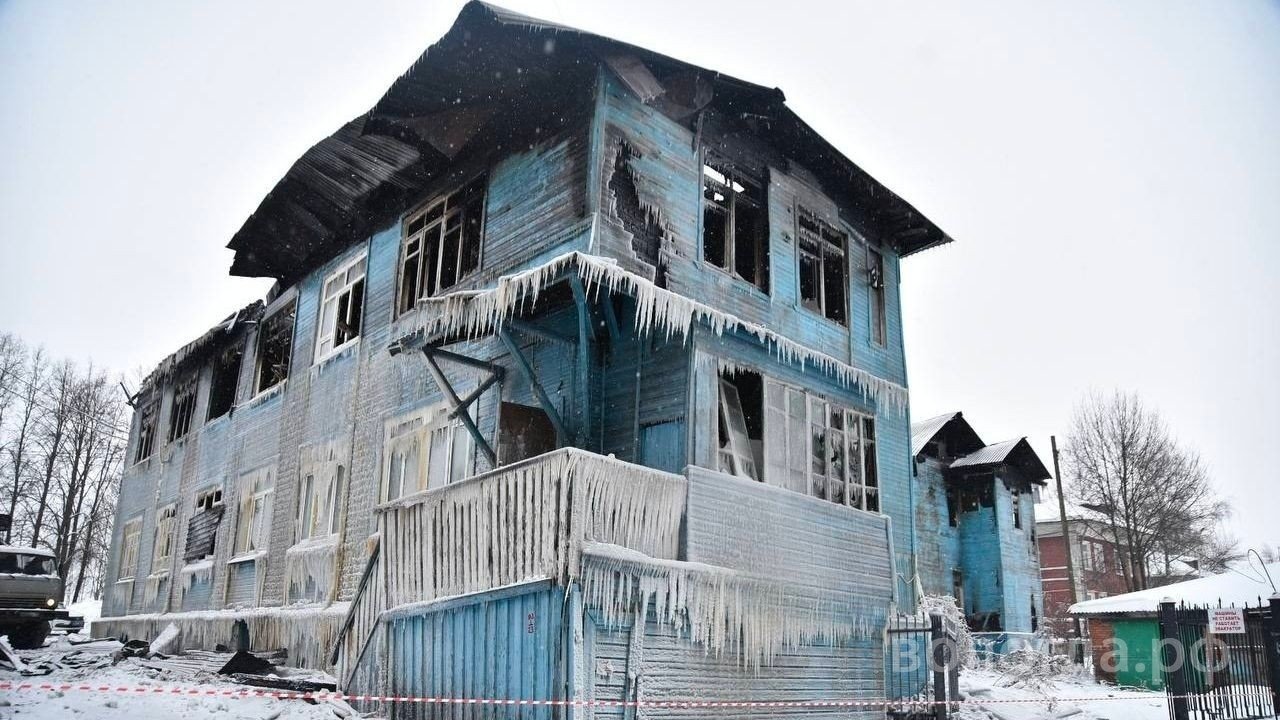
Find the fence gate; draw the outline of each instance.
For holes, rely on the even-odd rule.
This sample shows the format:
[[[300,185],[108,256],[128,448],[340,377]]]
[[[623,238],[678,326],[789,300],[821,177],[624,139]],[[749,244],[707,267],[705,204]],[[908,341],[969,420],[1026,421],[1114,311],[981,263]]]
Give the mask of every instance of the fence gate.
[[[1246,720],[1280,717],[1280,596],[1271,598],[1269,605],[1242,609],[1176,606],[1173,602],[1161,604],[1160,617],[1161,657],[1171,720]]]
[[[889,618],[887,631],[886,668],[887,714],[890,718],[944,720],[958,708],[959,655],[956,631],[945,623],[941,615],[900,614]]]

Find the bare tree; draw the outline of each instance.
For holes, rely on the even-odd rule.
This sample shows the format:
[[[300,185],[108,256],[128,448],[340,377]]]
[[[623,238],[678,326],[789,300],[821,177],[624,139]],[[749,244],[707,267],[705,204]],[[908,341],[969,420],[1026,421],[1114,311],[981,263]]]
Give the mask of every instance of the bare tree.
[[[1090,395],[1076,408],[1066,452],[1070,481],[1069,492],[1075,501],[1099,511],[1106,519],[1104,530],[1126,560],[1121,565],[1129,590],[1145,589],[1151,585],[1153,571],[1185,556],[1201,557],[1219,522],[1228,514],[1229,506],[1219,498],[1198,455],[1178,444],[1157,412],[1147,407],[1136,395],[1116,392],[1110,396]]]
[[[8,468],[9,476],[4,489],[8,493],[7,512],[13,522],[17,524],[19,503],[24,497],[30,484],[29,469],[34,432],[40,417],[38,401],[44,381],[46,361],[42,350],[36,349],[26,358],[25,370],[11,375],[12,387],[16,388],[19,409],[15,411],[17,419],[6,436],[6,442],[0,444],[8,454]],[[0,425],[0,432],[5,431],[4,427]],[[4,468],[0,465],[0,477]]]

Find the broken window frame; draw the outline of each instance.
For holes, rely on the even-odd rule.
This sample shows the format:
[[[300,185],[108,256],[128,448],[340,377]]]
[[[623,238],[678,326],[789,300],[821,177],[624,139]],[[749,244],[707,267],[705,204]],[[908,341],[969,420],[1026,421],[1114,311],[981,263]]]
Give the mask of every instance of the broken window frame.
[[[718,444],[719,462],[721,470],[737,476],[757,481],[762,479],[755,458],[746,424],[745,415],[736,384],[724,377],[719,377],[719,410],[721,427],[727,432]]]
[[[482,173],[447,193],[440,194],[405,216],[402,222],[402,237],[397,276],[396,317],[414,309],[418,301],[452,288],[479,270],[481,266],[486,217],[487,173]],[[453,268],[447,268],[445,260],[449,243],[453,244]]]
[[[704,150],[700,170],[701,204],[701,252],[703,262],[709,266],[750,284],[767,295],[771,295],[771,257],[768,204],[768,178],[767,171],[761,176],[745,168],[728,162]],[[747,214],[739,211],[739,205],[758,211],[758,224],[753,237],[744,240],[751,243],[755,260],[754,277],[748,277],[740,272],[738,266],[740,216],[746,218]],[[708,251],[712,246],[712,239],[709,235],[711,224],[706,221],[710,213],[723,214],[723,244],[718,253],[724,264],[717,263]]]
[[[764,376],[766,482],[836,503],[871,512],[880,512],[881,504],[878,464],[878,441],[874,416],[828,400],[819,394]],[[840,477],[839,494],[830,492],[833,477]],[[783,468],[787,470],[785,478],[770,477],[776,470]],[[802,471],[798,466],[799,456],[807,463]],[[828,452],[827,447],[840,447],[839,453]],[[818,471],[815,460],[820,460],[822,468]],[[798,488],[803,477],[804,490]],[[785,458],[776,457],[780,452],[785,453]],[[850,460],[856,456],[856,464]]]
[[[290,374],[292,360],[293,338],[296,322],[297,297],[293,296],[270,313],[265,315],[259,325],[256,343],[257,350],[255,359],[254,392],[255,397],[272,389],[287,381]],[[274,360],[269,368],[268,360]],[[271,367],[275,368],[273,373]]]
[[[152,573],[163,571],[165,566],[172,561],[176,542],[177,512],[177,503],[170,503],[157,509],[153,545]]]
[[[136,578],[137,567],[140,557],[140,541],[142,526],[142,516],[139,515],[125,523],[122,528],[120,560],[117,569],[117,583]]]
[[[239,378],[243,357],[243,345],[237,345],[224,351],[211,365],[210,384],[206,417],[206,423],[228,414],[234,410],[239,386]]]
[[[209,552],[199,557],[188,558],[187,554],[192,535],[191,531],[192,525],[203,513],[207,513],[223,507],[224,489],[219,485],[210,485],[197,492],[192,508],[191,514],[187,521],[187,533],[183,553],[184,563],[195,562],[213,557],[217,541],[217,533],[216,529],[225,515],[225,509],[218,519],[209,546]]]
[[[236,531],[233,546],[233,560],[242,556],[253,555],[266,550],[269,544],[271,519],[274,500],[274,472],[269,468],[261,468],[241,476],[239,486],[239,508]]]
[[[849,315],[850,235],[847,231],[827,221],[802,205],[797,205],[797,270],[797,298],[801,307],[847,328]],[[807,296],[805,276],[813,273],[813,296]],[[811,264],[812,270],[806,271],[806,263]]]
[[[157,419],[157,403],[153,401],[143,406],[138,412],[139,418],[139,428],[137,442],[135,447],[134,464],[140,463],[146,460],[152,455],[154,448]]]
[[[457,482],[470,476],[475,462],[476,442],[459,418],[451,417],[447,403],[436,403],[391,420],[385,426],[383,470],[379,497],[381,502],[388,502],[426,490],[434,489]],[[433,456],[438,450],[444,454],[433,463]]]
[[[197,398],[198,384],[194,376],[183,382],[176,384],[172,392],[167,439],[170,443],[183,438],[190,432],[194,418]]]
[[[358,342],[361,334],[367,271],[367,253],[362,253],[326,276],[322,284],[314,359],[314,363],[320,363]]]
[[[882,347],[886,345],[888,333],[887,324],[887,303],[885,284],[885,266],[883,253],[869,246],[866,250],[870,319],[869,324],[870,339],[873,344]]]

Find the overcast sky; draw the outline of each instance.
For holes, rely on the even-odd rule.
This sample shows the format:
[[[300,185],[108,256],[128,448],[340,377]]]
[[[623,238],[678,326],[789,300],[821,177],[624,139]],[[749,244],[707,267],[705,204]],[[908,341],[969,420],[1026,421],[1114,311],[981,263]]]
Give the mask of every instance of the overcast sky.
[[[922,210],[957,241],[904,261],[906,340],[915,419],[960,408],[987,441],[1029,435],[1048,464],[1048,435],[1065,433],[1073,405],[1089,390],[1133,389],[1163,412],[1180,438],[1199,449],[1238,511],[1230,529],[1249,542],[1279,542],[1280,482],[1275,447],[1280,429],[1280,2],[840,3],[569,0],[506,0],[512,9],[615,37],[785,91],[792,107],[859,164]],[[0,328],[45,346],[50,352],[126,370],[150,366],[268,288],[268,281],[229,277],[226,242],[293,161],[310,145],[365,109],[453,22],[461,2],[389,1],[64,2],[0,0]]]

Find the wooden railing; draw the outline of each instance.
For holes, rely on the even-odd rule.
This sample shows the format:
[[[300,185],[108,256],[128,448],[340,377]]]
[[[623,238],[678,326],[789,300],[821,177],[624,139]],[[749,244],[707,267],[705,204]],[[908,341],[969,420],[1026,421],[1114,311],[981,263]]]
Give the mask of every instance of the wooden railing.
[[[569,579],[577,574],[582,541],[610,543],[630,548],[655,558],[675,559],[679,548],[679,531],[687,490],[686,478],[572,448],[554,451],[443,487],[408,496],[378,507],[386,587],[385,608],[492,589],[535,578]]]
[[[330,661],[339,680],[344,688],[350,683],[353,674],[360,665],[362,657],[367,653],[371,645],[370,641],[377,630],[381,612],[386,609],[381,542],[381,537],[371,549],[369,558],[347,615],[337,637]]]

